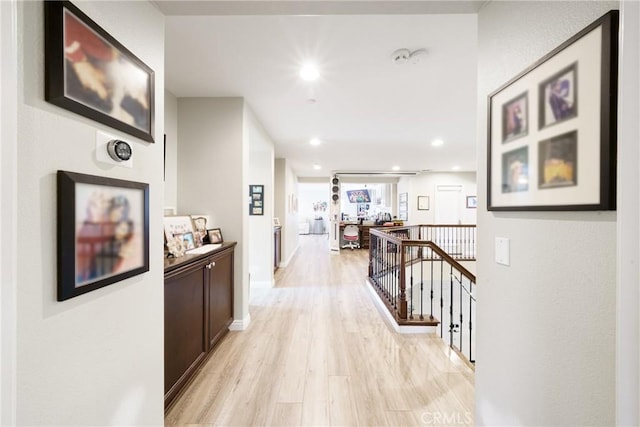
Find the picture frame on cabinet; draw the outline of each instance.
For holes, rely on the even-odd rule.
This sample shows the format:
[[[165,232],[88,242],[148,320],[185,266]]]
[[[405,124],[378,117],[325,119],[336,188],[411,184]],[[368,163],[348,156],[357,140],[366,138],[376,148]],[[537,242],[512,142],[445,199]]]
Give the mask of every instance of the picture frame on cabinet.
[[[613,9],[601,17],[499,88],[488,96],[487,205],[489,211],[567,211],[616,210],[617,78],[619,12]]]
[[[66,300],[145,272],[149,270],[149,184],[59,170],[57,174],[57,250],[58,256],[57,287],[57,301]]]
[[[207,234],[207,218],[203,216],[193,216],[192,214],[192,219],[194,232],[195,244],[197,248],[202,245],[205,238]]]
[[[208,229],[207,231],[208,239],[210,244],[220,244],[224,242],[223,237],[220,228],[215,228],[213,229]]]
[[[145,141],[153,143],[154,113],[155,104],[154,95],[154,74],[153,70],[73,4],[68,1],[44,1],[45,29],[45,98],[48,102],[139,138]]]

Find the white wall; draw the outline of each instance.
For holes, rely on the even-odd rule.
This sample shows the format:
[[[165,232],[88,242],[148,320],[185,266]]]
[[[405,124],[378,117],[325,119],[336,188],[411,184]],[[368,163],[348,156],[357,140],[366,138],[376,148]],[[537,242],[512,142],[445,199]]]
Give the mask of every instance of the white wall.
[[[178,157],[178,105],[177,98],[170,92],[165,89],[165,117],[164,130],[166,137],[165,178],[164,183],[165,187],[164,198],[164,206],[177,208],[177,185],[178,177],[177,173]]]
[[[274,176],[275,196],[275,216],[279,218],[282,226],[282,257],[281,266],[286,267],[295,253],[298,247],[299,238],[298,231],[298,214],[289,209],[289,196],[293,194],[298,198],[297,178],[291,169],[286,159],[275,159],[275,172]]]
[[[17,105],[19,139],[17,163],[19,189],[17,232],[18,236],[17,339],[17,424],[22,425],[161,425],[163,421],[163,270],[161,210],[163,204],[162,145],[164,114],[164,16],[148,2],[121,2],[116,10],[111,3],[82,1],[74,3],[155,71],[155,144],[144,142],[44,101],[44,41],[43,2],[20,2],[18,10],[19,60],[18,100]],[[150,183],[150,271],[63,302],[56,301],[56,173],[58,169]],[[97,128],[132,143],[135,167],[131,169],[97,163],[95,159],[95,141]]]
[[[466,196],[472,196],[477,194],[476,175],[474,172],[430,172],[411,177],[405,177],[401,178],[398,184],[398,193],[408,192],[408,224],[435,224],[436,200],[437,185],[458,185],[462,186],[459,211],[462,224],[476,224],[476,209],[471,209],[466,207]],[[427,196],[429,199],[429,210],[417,210],[417,196]],[[395,205],[398,203],[396,198]]]
[[[478,286],[476,396],[476,425],[613,425],[615,416],[615,340],[616,212],[488,212],[482,207],[478,212]],[[478,146],[478,205],[484,207],[486,198],[486,133],[487,95],[618,3],[610,2],[489,2],[479,11]],[[493,261],[495,236],[510,238],[511,266],[498,265]]]
[[[328,234],[329,226],[329,218],[330,188],[327,178],[325,182],[319,183],[307,183],[299,182],[298,186],[299,196],[299,208],[298,219],[299,223],[304,223],[308,224],[310,231],[317,217],[322,217],[325,231]],[[314,204],[325,202],[327,207],[324,211],[314,211]]]
[[[178,105],[178,183],[177,188],[178,214],[200,213],[210,215],[211,222],[210,227],[221,228],[224,241],[236,241],[234,275],[234,323],[244,325],[249,323],[248,298],[248,256],[248,160],[249,156],[248,143],[244,135],[244,102],[242,98],[178,98]]]
[[[263,216],[253,215],[249,216],[249,260],[250,286],[273,287],[274,251],[273,213],[274,209],[273,201],[274,187],[274,145],[272,140],[266,132],[252,111],[245,104],[245,128],[249,142],[249,185],[264,185]]]
[[[620,71],[620,87],[625,88],[619,92],[618,174],[618,242],[617,327],[616,390],[616,425],[635,426],[640,425],[640,285],[638,278],[639,274],[640,242],[639,208],[640,204],[640,174],[637,167],[640,162],[640,151],[637,144],[640,139],[639,119],[640,99],[639,77],[640,73],[640,4],[635,1],[624,1],[621,8],[621,21],[622,37]]]
[[[16,232],[17,210],[17,118],[16,110],[18,77],[16,3],[15,1],[0,2],[0,64],[0,142],[0,198],[2,205],[0,212],[0,379],[0,425],[15,425],[16,364],[16,316],[17,236]]]

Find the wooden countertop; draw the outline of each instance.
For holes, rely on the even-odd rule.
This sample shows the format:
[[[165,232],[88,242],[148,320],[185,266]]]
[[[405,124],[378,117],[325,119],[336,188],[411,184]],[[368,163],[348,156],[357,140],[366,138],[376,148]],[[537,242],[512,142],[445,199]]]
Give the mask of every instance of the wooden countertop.
[[[236,246],[237,242],[223,242],[220,247],[204,253],[200,254],[185,254],[184,256],[177,258],[167,258],[165,254],[164,265],[164,272],[167,273],[176,269],[183,265],[200,259],[205,258],[230,248]]]

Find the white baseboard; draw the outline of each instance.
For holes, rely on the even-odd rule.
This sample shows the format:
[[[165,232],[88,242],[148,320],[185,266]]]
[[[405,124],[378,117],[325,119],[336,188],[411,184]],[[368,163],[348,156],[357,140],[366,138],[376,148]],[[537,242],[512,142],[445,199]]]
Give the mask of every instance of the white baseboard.
[[[273,280],[268,280],[266,281],[253,281],[250,283],[250,287],[253,288],[271,288],[275,285]]]
[[[287,267],[288,265],[291,261],[293,257],[296,253],[299,247],[299,244],[296,246],[287,260],[283,261],[280,262],[279,267]]]
[[[406,334],[433,334],[437,333],[437,326],[418,326],[398,325],[386,306],[377,294],[369,282],[365,279],[365,286],[369,291],[378,310],[382,315],[388,325],[392,327],[397,333]]]
[[[247,329],[251,321],[250,314],[247,314],[246,318],[238,320],[234,320],[229,327],[230,332],[231,331],[242,331]]]

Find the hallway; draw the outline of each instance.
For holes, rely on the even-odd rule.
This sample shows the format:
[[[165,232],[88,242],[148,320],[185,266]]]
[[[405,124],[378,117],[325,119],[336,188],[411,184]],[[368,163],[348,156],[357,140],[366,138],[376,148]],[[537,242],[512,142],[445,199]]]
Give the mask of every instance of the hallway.
[[[252,290],[250,310],[252,321],[247,331],[229,333],[165,417],[166,426],[260,426],[264,425],[285,426],[354,426],[473,425],[473,372],[435,335],[399,335],[384,323],[365,287],[367,250],[343,250],[339,256],[329,254],[325,235],[300,236],[300,246],[290,265],[277,271],[275,289]]]

